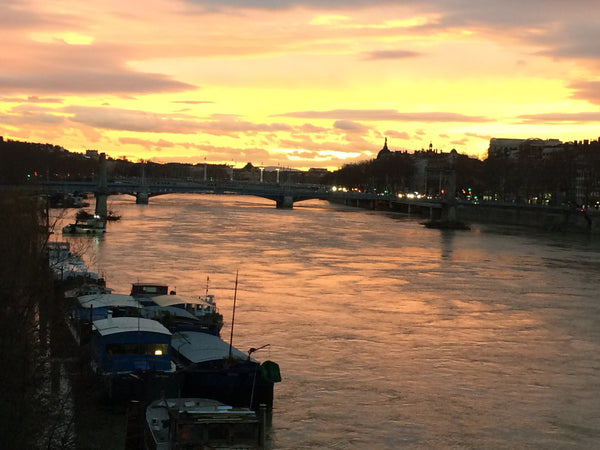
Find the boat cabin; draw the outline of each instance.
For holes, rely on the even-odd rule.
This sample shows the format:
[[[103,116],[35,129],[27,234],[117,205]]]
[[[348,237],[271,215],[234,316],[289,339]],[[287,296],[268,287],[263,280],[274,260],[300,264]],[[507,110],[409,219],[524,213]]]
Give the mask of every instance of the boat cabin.
[[[260,421],[256,413],[246,408],[235,408],[213,400],[202,398],[170,398],[155,401],[149,404],[146,410],[146,421],[144,433],[145,448],[159,450],[167,450],[189,448],[232,448],[255,449],[262,448],[262,441]]]
[[[141,305],[133,297],[122,294],[115,294],[109,291],[107,292],[100,291],[96,293],[81,295],[72,300],[69,327],[74,338],[79,345],[86,344],[90,341],[92,323],[97,320],[105,319],[109,316],[118,317],[126,316],[137,317],[140,315],[140,311]]]
[[[143,304],[147,306],[153,303],[151,299],[153,297],[168,294],[168,286],[163,284],[145,283],[133,283],[130,295],[136,298]]]
[[[96,373],[105,374],[113,374],[132,373],[140,371],[160,371],[169,372],[173,370],[171,362],[171,332],[158,322],[150,319],[131,317],[110,317],[94,321],[91,339],[91,351],[92,367]]]
[[[211,313],[218,313],[214,299],[214,295],[209,294],[204,297],[200,296],[186,296],[186,297],[178,295],[160,295],[152,297],[152,301],[157,305],[161,307],[174,307],[182,309],[198,317]]]
[[[75,305],[75,315],[80,320],[94,321],[107,318],[110,313],[113,317],[122,316],[129,316],[138,317],[141,304],[130,295],[122,294],[100,292],[96,293],[83,295],[78,296]]]

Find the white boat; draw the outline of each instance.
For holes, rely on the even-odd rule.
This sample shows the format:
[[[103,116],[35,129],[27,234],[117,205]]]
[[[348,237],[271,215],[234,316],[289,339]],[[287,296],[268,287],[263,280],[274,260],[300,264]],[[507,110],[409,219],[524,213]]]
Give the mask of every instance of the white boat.
[[[89,270],[82,258],[72,253],[69,242],[58,242],[48,242],[47,246],[49,266],[53,272],[54,278],[59,281],[65,281],[73,279],[79,279],[91,281],[96,281],[99,279],[98,274]]]
[[[142,316],[161,321],[172,331],[177,331],[185,329],[201,329],[212,334],[218,335],[223,326],[223,317],[218,311],[213,295],[207,293],[203,296],[196,296],[190,295],[186,296],[178,295],[172,290],[168,295],[168,287],[162,284],[150,283],[133,283],[130,295],[137,299],[143,305]]]
[[[200,398],[168,398],[152,402],[147,406],[145,415],[144,448],[148,450],[203,449],[262,449],[264,441],[262,422],[254,411],[246,408],[238,408],[226,405],[215,400]]]
[[[77,221],[62,228],[62,234],[85,235],[94,235],[103,234],[106,230],[106,223],[103,219],[96,215],[89,219],[82,221],[75,220]]]

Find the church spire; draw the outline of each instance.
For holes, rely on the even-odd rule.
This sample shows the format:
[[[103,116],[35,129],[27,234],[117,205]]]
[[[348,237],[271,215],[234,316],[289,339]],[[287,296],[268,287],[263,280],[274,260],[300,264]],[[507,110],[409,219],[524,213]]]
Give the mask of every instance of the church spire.
[[[391,153],[392,152],[388,149],[387,142],[387,137],[385,137],[384,146],[379,152],[377,158],[378,159],[379,159]]]

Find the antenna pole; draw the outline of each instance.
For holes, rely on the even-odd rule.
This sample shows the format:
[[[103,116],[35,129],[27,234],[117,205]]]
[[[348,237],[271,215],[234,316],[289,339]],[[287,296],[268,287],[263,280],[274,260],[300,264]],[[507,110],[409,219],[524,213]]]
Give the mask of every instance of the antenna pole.
[[[234,322],[235,318],[236,300],[237,295],[238,277],[239,270],[236,270],[236,277],[235,282],[234,297],[231,328],[230,340],[229,349],[229,361],[231,361],[232,357],[232,344],[233,338]]]

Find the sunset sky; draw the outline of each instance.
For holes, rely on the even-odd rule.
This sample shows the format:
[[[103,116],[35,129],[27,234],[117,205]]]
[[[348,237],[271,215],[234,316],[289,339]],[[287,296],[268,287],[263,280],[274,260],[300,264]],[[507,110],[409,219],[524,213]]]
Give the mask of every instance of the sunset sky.
[[[57,144],[77,153],[93,148],[114,157],[161,162],[224,163],[240,167],[246,164],[299,168],[324,167],[331,169],[374,158],[387,137],[390,150],[416,150],[430,146],[447,152],[452,149],[485,159],[491,137],[574,140],[597,139],[600,135],[600,5],[597,0],[345,0],[85,0],[0,0],[0,135],[6,139]]]

